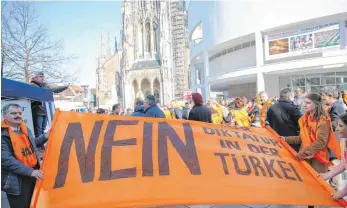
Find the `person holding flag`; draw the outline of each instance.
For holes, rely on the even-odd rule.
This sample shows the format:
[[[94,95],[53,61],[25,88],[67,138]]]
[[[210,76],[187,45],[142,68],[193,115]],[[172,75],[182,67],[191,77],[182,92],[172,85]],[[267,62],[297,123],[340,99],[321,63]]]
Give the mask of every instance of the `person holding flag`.
[[[35,139],[33,135],[22,120],[22,109],[20,105],[11,103],[4,106],[2,110],[4,120],[2,121],[1,126],[1,190],[6,193],[10,207],[15,208],[28,208],[30,204],[36,181],[36,179],[43,179],[43,174],[40,170],[40,160],[38,148],[43,146],[47,142],[48,132],[44,133],[39,137]]]

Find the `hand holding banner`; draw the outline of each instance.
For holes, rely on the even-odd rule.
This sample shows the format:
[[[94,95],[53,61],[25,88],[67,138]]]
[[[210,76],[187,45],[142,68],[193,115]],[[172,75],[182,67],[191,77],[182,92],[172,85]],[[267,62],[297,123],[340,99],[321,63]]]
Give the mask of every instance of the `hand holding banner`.
[[[239,129],[204,123],[173,120],[72,113],[57,111],[55,117],[43,163],[44,180],[38,182],[34,194],[31,207],[69,208],[74,207],[129,207],[202,204],[281,204],[327,206],[339,206],[338,202],[333,200],[330,195],[333,190],[304,163],[296,160],[288,146],[279,138],[274,136],[265,129],[256,128],[246,129]]]

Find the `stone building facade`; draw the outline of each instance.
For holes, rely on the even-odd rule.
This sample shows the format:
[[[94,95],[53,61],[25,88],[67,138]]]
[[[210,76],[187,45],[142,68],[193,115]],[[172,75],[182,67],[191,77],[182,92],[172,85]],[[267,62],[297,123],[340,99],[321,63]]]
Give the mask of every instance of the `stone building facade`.
[[[109,34],[106,41],[105,41],[103,33],[101,33],[101,37],[100,52],[99,56],[97,58],[96,81],[96,106],[100,108],[111,109],[112,105],[118,103],[122,103],[122,93],[120,92],[122,88],[118,86],[122,85],[120,77],[121,72],[120,69],[120,61],[119,52],[117,46],[117,42],[115,38],[114,44],[115,43],[113,51],[111,48]]]
[[[121,50],[121,61],[122,75],[124,87],[125,107],[133,107],[135,98],[145,98],[146,95],[153,94],[161,104],[165,104],[174,99],[174,73],[172,49],[171,23],[170,18],[170,1],[157,1],[141,0],[137,1],[129,0],[124,0],[122,3]]]
[[[187,29],[188,23],[185,2],[184,0],[170,0],[170,12],[171,18],[172,48],[173,54],[174,72],[175,70],[174,77],[175,99],[178,100],[183,99],[183,91],[189,89],[188,77],[189,73],[188,71],[189,65],[189,56],[187,56]]]

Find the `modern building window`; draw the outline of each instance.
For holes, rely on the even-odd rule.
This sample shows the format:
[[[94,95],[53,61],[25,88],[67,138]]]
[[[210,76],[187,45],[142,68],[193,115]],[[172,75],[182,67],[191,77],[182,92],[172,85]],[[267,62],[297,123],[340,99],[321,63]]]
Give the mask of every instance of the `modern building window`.
[[[334,86],[338,88],[342,85],[343,85],[347,84],[347,72],[329,72],[327,73],[317,74],[313,74],[297,76],[285,76],[279,77],[279,82],[280,90],[284,89],[285,88],[290,88],[294,90],[297,88],[301,88],[303,91],[308,93],[313,92],[320,93],[320,91],[323,87],[328,86]]]

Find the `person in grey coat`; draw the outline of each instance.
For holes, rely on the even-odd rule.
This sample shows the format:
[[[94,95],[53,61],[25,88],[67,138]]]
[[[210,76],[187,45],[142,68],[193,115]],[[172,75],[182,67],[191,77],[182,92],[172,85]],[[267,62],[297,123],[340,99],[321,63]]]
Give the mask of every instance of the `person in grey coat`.
[[[22,109],[20,105],[16,104],[7,104],[2,110],[4,120],[2,121],[1,132],[1,190],[6,193],[10,207],[15,208],[28,208],[30,205],[31,199],[37,178],[38,179],[43,179],[43,174],[40,170],[40,165],[38,148],[44,145],[47,141],[48,132],[35,139],[33,135],[22,120]],[[25,165],[23,161],[28,161],[29,156],[31,159],[32,166]],[[17,144],[26,143],[30,144],[25,149],[24,147]],[[14,145],[13,141],[17,141],[15,145],[18,145],[16,150]],[[18,146],[22,149],[20,153],[18,151]],[[23,143],[23,138],[28,140]],[[15,135],[12,139],[11,136]]]
[[[345,113],[344,107],[338,100],[338,90],[336,87],[332,86],[326,86],[321,89],[321,93],[322,99],[325,104],[328,108],[328,113],[331,120],[332,128],[337,139],[340,140],[339,134],[336,131],[336,130],[338,123],[339,117]],[[333,163],[337,163],[337,158],[333,151],[329,151],[330,155],[330,159]]]
[[[328,111],[332,124],[332,128],[335,133],[336,129],[336,128],[338,124],[339,117],[345,113],[344,106],[339,102],[338,97],[339,95],[338,90],[336,87],[332,86],[327,86],[323,88],[322,87],[321,93],[322,99],[324,103],[328,106]]]
[[[298,106],[299,109],[302,114],[306,113],[305,112],[304,103],[304,99],[305,95],[304,97],[303,92],[301,88],[297,88],[295,91],[294,103],[297,107]]]
[[[147,95],[144,103],[145,111],[145,117],[162,118],[166,118],[166,117],[162,110],[157,106],[155,98],[153,95]]]

